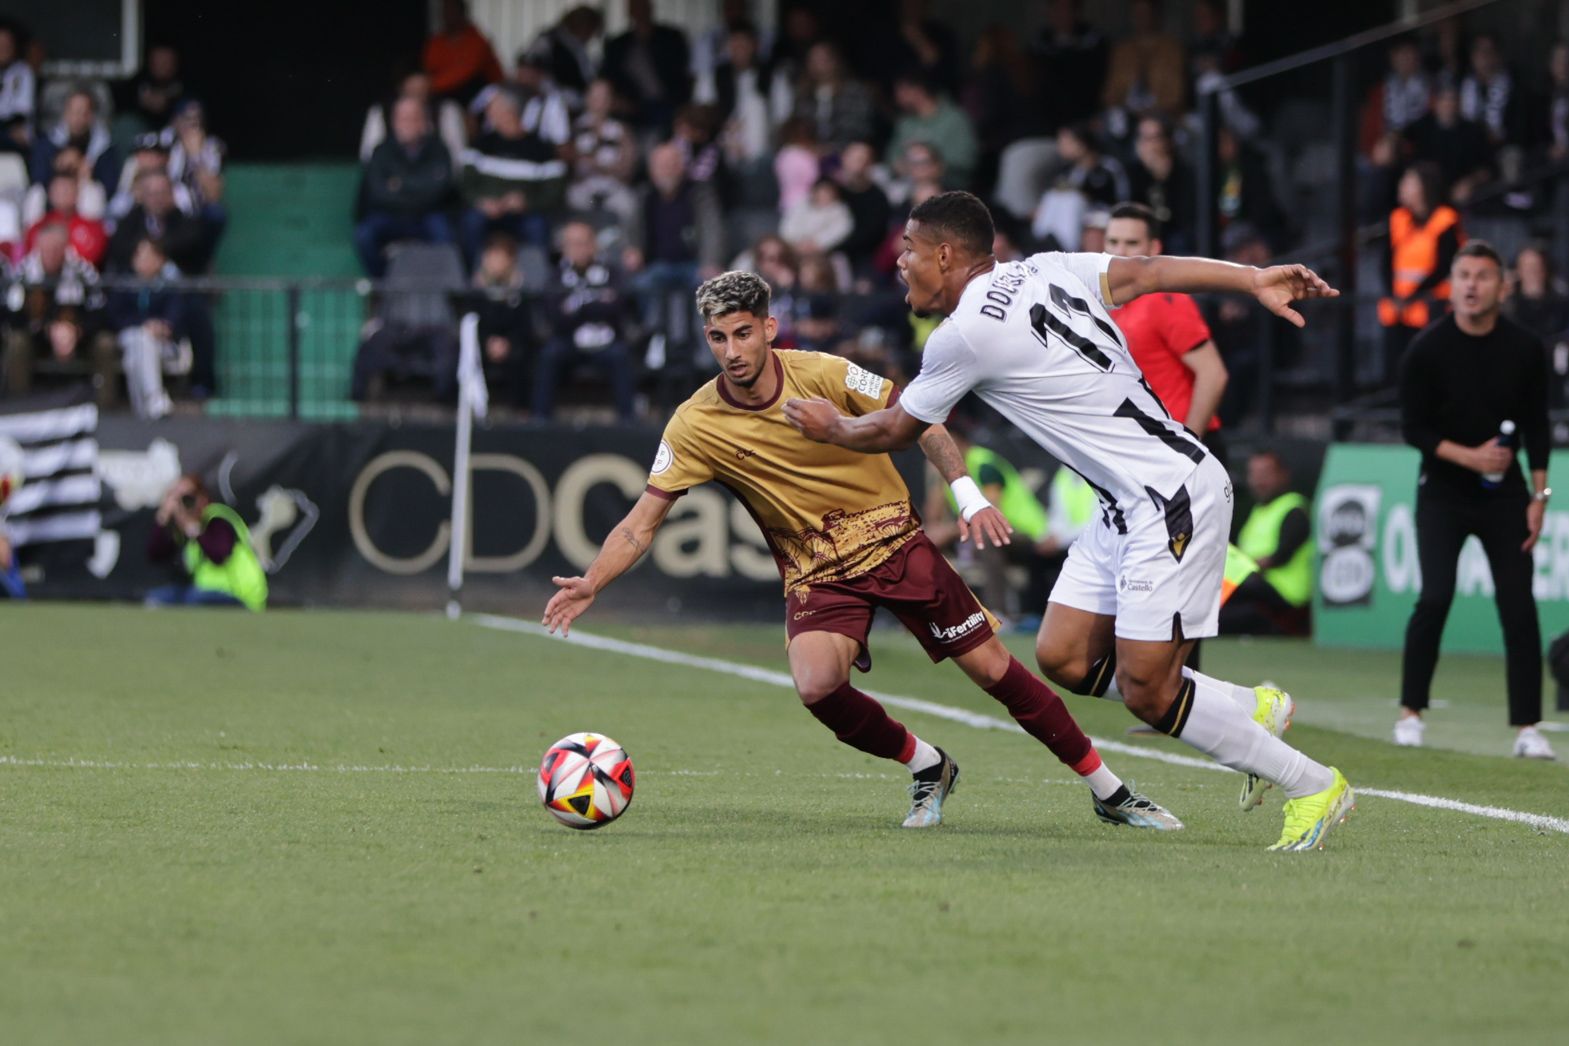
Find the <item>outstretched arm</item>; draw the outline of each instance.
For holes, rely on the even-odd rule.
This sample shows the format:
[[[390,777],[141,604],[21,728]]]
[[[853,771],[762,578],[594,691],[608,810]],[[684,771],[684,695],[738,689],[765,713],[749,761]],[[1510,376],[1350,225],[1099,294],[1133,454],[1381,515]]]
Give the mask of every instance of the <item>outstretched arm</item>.
[[[964,541],[973,534],[977,548],[984,548],[988,537],[994,546],[1009,545],[1013,528],[969,474],[963,456],[943,425],[931,425],[919,438],[919,444],[928,461],[935,467],[952,489],[958,505],[958,527],[960,540]]]
[[[824,398],[790,399],[784,404],[783,413],[788,421],[808,438],[817,442],[830,443],[863,453],[874,454],[904,449],[914,445],[930,425],[906,413],[898,404],[856,417],[845,416],[830,402]]]
[[[559,627],[563,635],[568,635],[572,622],[589,608],[599,591],[633,566],[649,548],[654,535],[673,505],[674,501],[645,492],[627,515],[609,535],[584,576],[551,578],[558,590],[546,606],[542,622],[552,634]]]
[[[1339,292],[1305,265],[1285,265],[1260,268],[1209,259],[1157,256],[1111,259],[1106,274],[1106,283],[1113,305],[1122,305],[1143,294],[1165,291],[1189,293],[1223,292],[1251,295],[1272,312],[1301,328],[1305,320],[1290,304],[1295,301],[1339,296]]]

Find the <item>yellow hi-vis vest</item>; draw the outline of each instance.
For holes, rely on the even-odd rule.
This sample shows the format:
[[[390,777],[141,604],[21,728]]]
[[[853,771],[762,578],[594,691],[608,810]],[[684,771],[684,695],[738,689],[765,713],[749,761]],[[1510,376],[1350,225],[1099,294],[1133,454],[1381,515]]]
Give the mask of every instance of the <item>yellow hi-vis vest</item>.
[[[1238,535],[1237,543],[1242,551],[1255,559],[1268,556],[1278,548],[1281,526],[1286,515],[1294,509],[1307,509],[1307,500],[1297,492],[1287,492],[1267,503],[1255,505]],[[1312,543],[1304,541],[1287,562],[1265,570],[1262,576],[1293,607],[1305,606],[1312,597]]]
[[[210,503],[202,513],[204,526],[217,517],[225,520],[235,529],[236,539],[232,552],[224,562],[219,564],[206,557],[197,541],[187,541],[183,551],[185,565],[196,588],[225,593],[234,597],[250,610],[259,612],[265,609],[268,593],[266,575],[254,551],[247,526],[235,511],[225,505]]]
[[[989,464],[1003,475],[1003,489],[998,508],[1015,531],[1023,535],[1033,542],[1038,541],[1045,535],[1049,523],[1047,511],[1012,465],[997,453],[986,448],[972,445],[965,455],[965,467],[970,476],[979,482],[980,470]],[[957,512],[956,500],[950,488],[947,493],[950,506]]]

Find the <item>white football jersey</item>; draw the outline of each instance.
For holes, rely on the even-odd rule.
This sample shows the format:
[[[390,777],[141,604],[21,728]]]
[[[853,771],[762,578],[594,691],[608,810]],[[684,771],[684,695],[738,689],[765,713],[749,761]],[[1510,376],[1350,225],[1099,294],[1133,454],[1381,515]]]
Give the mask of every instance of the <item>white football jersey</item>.
[[[1119,329],[1109,316],[1108,254],[1051,252],[999,265],[968,283],[954,312],[927,338],[920,371],[897,402],[909,415],[929,423],[942,423],[965,393],[973,391],[1056,459],[1082,476],[1100,495],[1109,523],[1126,533],[1126,516],[1138,509],[1157,508],[1181,487],[1207,453],[1198,440],[1171,418],[1136,366]]]

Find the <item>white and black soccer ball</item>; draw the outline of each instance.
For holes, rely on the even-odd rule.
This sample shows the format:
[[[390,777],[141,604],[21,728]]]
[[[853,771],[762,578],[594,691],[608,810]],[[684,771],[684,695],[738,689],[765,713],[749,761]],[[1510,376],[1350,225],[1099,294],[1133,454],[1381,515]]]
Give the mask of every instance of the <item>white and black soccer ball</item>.
[[[620,744],[603,735],[585,732],[571,734],[552,745],[541,760],[537,782],[540,798],[547,811],[561,823],[576,829],[594,829],[609,823],[625,812],[632,799],[635,781],[632,761]]]

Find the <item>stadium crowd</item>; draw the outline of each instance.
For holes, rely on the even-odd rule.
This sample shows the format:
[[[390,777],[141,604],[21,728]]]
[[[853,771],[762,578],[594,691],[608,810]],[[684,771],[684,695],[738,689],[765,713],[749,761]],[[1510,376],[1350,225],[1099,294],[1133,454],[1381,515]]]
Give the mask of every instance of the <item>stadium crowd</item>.
[[[1077,0],[1048,0],[1033,35],[993,24],[970,47],[921,0],[903,0],[880,31],[843,40],[812,5],[781,3],[778,25],[754,24],[744,0],[719,2],[716,24],[695,35],[660,21],[654,0],[627,0],[628,29],[607,37],[602,10],[578,5],[505,61],[459,0],[447,0],[421,53],[387,57],[396,81],[363,120],[353,245],[366,276],[426,282],[451,271],[485,307],[487,365],[505,403],[532,417],[549,418],[565,384],[628,419],[705,366],[688,303],[696,282],[728,267],[756,268],[775,288],[781,346],[827,349],[901,380],[913,374],[931,322],[908,315],[894,273],[902,214],[941,189],[971,188],[994,204],[1001,258],[1043,249],[1101,249],[1111,208],[1131,201],[1151,208],[1167,252],[1193,251],[1198,241],[1195,102],[1206,82],[1252,63],[1220,0],[1184,4],[1188,33],[1176,35],[1160,0],[1130,0],[1128,34],[1109,39]],[[153,417],[169,410],[159,371],[182,372],[195,399],[216,389],[209,303],[195,294],[137,289],[208,272],[226,225],[222,141],[211,135],[172,47],[150,46],[142,70],[123,84],[40,79],[18,26],[0,25],[0,125],[0,235],[0,260],[7,281],[6,394],[53,372],[90,374],[109,403],[121,368],[134,407]],[[1400,349],[1443,303],[1449,259],[1467,236],[1459,206],[1530,216],[1548,206],[1544,194],[1516,186],[1522,171],[1569,158],[1569,43],[1509,61],[1495,38],[1452,21],[1395,42],[1360,111],[1360,216],[1389,226],[1378,317],[1386,332],[1379,385],[1392,389]],[[1287,152],[1242,95],[1221,92],[1216,211],[1226,257],[1259,262],[1302,242],[1312,219],[1290,196]],[[399,375],[416,374],[426,395],[453,396],[451,332],[368,328],[353,382],[356,398],[378,398]],[[1544,338],[1569,332],[1569,302],[1548,250],[1527,243],[1514,260],[1514,313]],[[1206,318],[1235,378],[1219,415],[1233,425],[1253,411],[1254,326],[1245,305],[1204,303]],[[96,284],[105,276],[121,287],[120,308]]]

